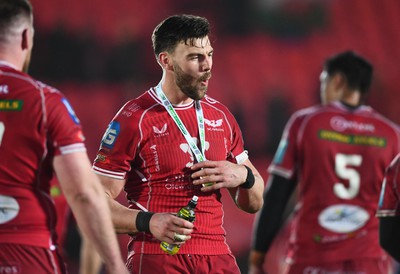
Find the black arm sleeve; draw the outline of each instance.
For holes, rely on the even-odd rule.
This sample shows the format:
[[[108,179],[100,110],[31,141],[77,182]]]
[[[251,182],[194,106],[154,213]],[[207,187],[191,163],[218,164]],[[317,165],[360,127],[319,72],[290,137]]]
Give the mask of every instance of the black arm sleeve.
[[[383,217],[379,218],[379,236],[380,244],[384,250],[386,250],[396,261],[400,262],[400,216],[393,217]]]
[[[264,202],[263,207],[258,215],[254,226],[252,248],[255,250],[266,253],[270,247],[283,222],[283,217],[286,206],[294,190],[296,185],[295,181],[289,180],[277,175],[271,175],[269,179],[269,185],[264,194]]]

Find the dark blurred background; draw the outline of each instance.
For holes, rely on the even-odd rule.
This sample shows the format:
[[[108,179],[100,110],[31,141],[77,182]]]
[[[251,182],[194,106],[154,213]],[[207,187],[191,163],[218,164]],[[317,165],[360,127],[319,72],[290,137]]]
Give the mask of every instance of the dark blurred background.
[[[143,1],[121,0],[68,0],[31,0],[34,8],[36,35],[30,73],[35,77],[60,89],[69,99],[81,121],[86,135],[89,157],[94,157],[103,133],[112,117],[125,102],[158,83],[161,77],[161,70],[154,58],[151,46],[151,33],[155,26],[166,17],[178,13],[189,13],[207,17],[213,25],[214,57],[213,77],[210,82],[209,95],[229,106],[241,126],[250,158],[266,180],[266,169],[279,141],[284,124],[293,111],[319,102],[319,76],[325,58],[340,51],[351,49],[370,59],[375,68],[375,76],[370,97],[368,103],[395,122],[400,122],[400,112],[398,94],[400,71],[400,0],[209,0],[195,1],[173,0],[149,0]],[[226,198],[225,209],[226,213],[225,222],[229,242],[243,272],[247,270],[247,256],[250,245],[252,224],[254,216],[245,214],[234,208],[233,203]],[[72,264],[78,264],[79,238],[71,226],[67,250]],[[126,238],[121,236],[121,249],[126,254]]]

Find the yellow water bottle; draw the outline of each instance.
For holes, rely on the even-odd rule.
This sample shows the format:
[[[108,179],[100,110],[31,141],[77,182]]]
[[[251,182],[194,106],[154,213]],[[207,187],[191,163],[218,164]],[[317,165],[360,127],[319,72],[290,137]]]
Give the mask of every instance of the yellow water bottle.
[[[183,219],[187,220],[191,222],[194,222],[195,218],[195,212],[194,210],[197,204],[198,198],[198,196],[194,195],[188,204],[188,205],[182,208],[178,211],[177,216]],[[162,250],[171,255],[175,255],[179,251],[180,245],[172,244],[170,244],[166,242],[161,242],[160,246]],[[175,237],[179,237],[178,233]],[[182,237],[184,237],[183,234]]]

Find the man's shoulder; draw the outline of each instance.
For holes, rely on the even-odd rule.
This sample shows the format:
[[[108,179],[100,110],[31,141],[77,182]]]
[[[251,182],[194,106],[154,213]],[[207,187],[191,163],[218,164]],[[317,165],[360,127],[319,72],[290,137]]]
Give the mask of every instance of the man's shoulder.
[[[201,100],[202,106],[203,104],[206,108],[209,107],[220,110],[221,111],[226,112],[230,112],[228,107],[224,104],[217,100],[207,95]]]
[[[152,90],[149,90],[142,93],[142,94],[135,98],[128,100],[122,107],[119,112],[119,116],[132,117],[137,117],[138,115],[142,115],[145,112],[151,111],[155,106],[161,106],[160,102],[158,100],[155,95],[150,91]]]
[[[42,93],[46,97],[50,95],[54,94],[62,96],[61,92],[57,89],[41,81],[36,79],[32,76],[24,72],[13,69],[9,69],[7,70],[2,70],[2,74],[8,77],[7,82],[8,85],[22,92],[30,92],[34,91],[39,92],[36,94]]]
[[[316,115],[325,111],[326,109],[324,106],[320,105],[314,105],[312,106],[300,109],[294,112],[291,116],[291,120],[303,120],[309,117]]]

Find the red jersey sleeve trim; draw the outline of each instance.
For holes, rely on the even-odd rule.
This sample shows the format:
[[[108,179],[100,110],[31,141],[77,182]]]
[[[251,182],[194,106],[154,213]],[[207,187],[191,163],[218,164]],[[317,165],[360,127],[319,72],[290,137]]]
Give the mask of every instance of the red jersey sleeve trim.
[[[125,172],[116,172],[107,170],[94,166],[92,168],[95,173],[98,174],[108,177],[117,179],[124,180],[125,178]]]
[[[376,217],[389,217],[396,216],[396,211],[394,210],[378,210],[376,214]]]
[[[77,144],[73,144],[65,146],[61,146],[59,149],[61,154],[63,155],[76,152],[85,152],[86,150],[86,148],[84,144],[82,143],[75,143]]]
[[[275,166],[276,165],[271,165],[268,169],[268,173],[281,176],[287,179],[291,179],[293,175],[293,171],[279,167]]]
[[[249,158],[248,153],[248,151],[246,150],[244,151],[235,157],[237,162],[237,164],[241,164]]]

